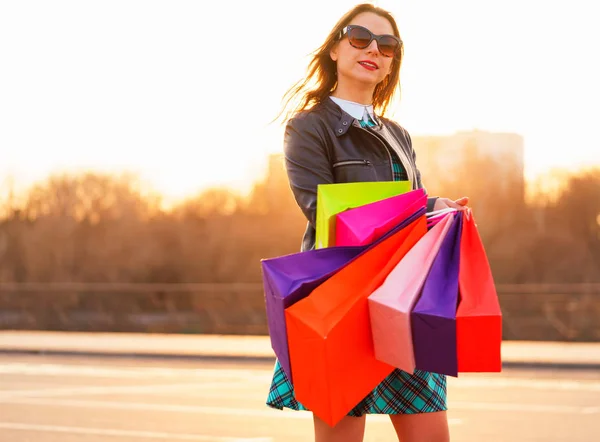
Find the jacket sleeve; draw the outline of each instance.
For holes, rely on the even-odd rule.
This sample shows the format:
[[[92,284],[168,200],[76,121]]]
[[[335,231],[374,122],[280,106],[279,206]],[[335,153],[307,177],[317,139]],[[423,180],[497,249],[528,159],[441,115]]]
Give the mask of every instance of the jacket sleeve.
[[[421,173],[417,167],[416,156],[416,152],[412,145],[412,140],[407,130],[403,130],[407,138],[412,155],[413,162],[415,165],[417,184],[417,188],[422,189],[427,193],[427,191],[424,187],[422,181]],[[439,197],[429,197],[427,201],[427,212],[431,212],[434,210],[434,206],[438,198]]]
[[[319,133],[319,129],[315,121],[308,114],[297,118],[293,118],[288,121],[284,135],[284,159],[290,187],[297,203],[311,225],[316,229],[317,185],[322,184],[330,184],[334,182],[334,178],[331,165],[331,160],[324,137]]]

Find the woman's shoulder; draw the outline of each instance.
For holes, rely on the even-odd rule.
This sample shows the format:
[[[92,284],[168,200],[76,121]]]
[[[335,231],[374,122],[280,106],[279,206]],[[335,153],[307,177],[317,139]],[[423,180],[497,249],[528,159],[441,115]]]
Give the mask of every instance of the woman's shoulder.
[[[318,104],[311,108],[297,112],[288,119],[286,124],[287,130],[298,131],[310,131],[321,136],[325,136],[328,132],[328,126],[329,124],[320,105]]]
[[[307,125],[321,123],[324,121],[324,116],[322,110],[322,105],[318,104],[310,108],[298,111],[289,118],[287,123],[292,124]]]

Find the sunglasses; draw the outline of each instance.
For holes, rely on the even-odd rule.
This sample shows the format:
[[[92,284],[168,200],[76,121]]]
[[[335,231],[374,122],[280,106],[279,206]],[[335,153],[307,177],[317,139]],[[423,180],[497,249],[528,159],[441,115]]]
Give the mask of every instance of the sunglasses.
[[[378,49],[383,56],[390,57],[394,57],[400,54],[400,50],[402,46],[402,41],[396,36],[387,34],[381,35],[376,35],[366,28],[356,25],[349,25],[342,29],[339,36],[340,40],[346,35],[351,46],[358,49],[364,49],[368,47],[374,39],[376,40]]]

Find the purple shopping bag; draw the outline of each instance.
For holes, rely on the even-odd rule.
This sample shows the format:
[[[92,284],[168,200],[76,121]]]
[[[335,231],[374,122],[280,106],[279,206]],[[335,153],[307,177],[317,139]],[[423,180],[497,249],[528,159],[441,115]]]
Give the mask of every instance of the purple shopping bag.
[[[307,296],[316,288],[364,252],[371,248],[376,246],[387,238],[425,214],[425,208],[420,208],[416,212],[411,214],[382,237],[370,245],[354,246],[336,246],[322,249],[318,249],[262,260],[261,263],[268,327],[272,347],[279,361],[289,380],[292,381],[285,316],[285,309]]]
[[[335,247],[308,251],[265,260],[261,262],[262,268],[268,326],[272,347],[283,369],[291,381],[291,375],[284,310],[309,294],[319,285],[357,256],[366,247],[355,246],[351,247]]]
[[[462,229],[462,217],[459,213],[447,215],[453,217],[452,224],[436,256],[423,286],[421,296],[411,312],[411,322],[416,369],[458,377],[456,316],[459,294],[460,241]]]

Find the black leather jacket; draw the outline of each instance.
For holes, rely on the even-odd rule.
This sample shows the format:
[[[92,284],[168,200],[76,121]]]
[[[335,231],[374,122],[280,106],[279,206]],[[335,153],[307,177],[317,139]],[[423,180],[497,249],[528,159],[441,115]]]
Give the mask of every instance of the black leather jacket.
[[[376,181],[393,181],[391,152],[396,152],[413,183],[413,189],[423,188],[420,173],[416,166],[416,157],[408,132],[394,121],[379,117],[379,125],[372,128],[362,128],[357,120],[342,110],[335,102],[328,98],[312,109],[299,113],[287,122],[284,139],[284,158],[290,186],[296,201],[308,220],[302,243],[301,251],[314,249],[315,243],[317,186],[321,184]],[[436,198],[428,198],[427,211],[432,211]]]

